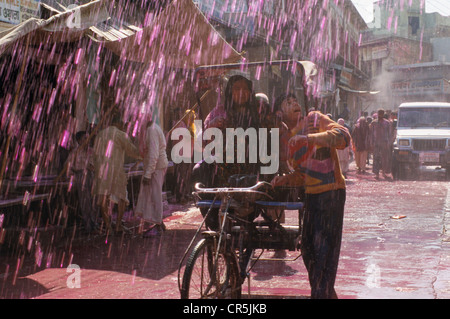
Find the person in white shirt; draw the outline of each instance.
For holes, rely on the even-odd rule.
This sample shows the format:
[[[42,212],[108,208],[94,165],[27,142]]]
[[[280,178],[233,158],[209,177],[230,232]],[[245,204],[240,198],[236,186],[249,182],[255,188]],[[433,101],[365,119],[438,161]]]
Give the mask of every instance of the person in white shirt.
[[[117,203],[118,213],[116,223],[116,232],[123,231],[122,220],[126,207],[129,202],[127,196],[127,177],[124,170],[125,155],[129,156],[136,159],[140,159],[138,148],[133,144],[127,133],[121,130],[123,125],[119,115],[114,115],[112,125],[99,132],[95,140],[94,146],[95,160],[95,182],[94,193],[97,197],[97,202],[101,209],[103,219],[106,225],[107,230],[112,232],[111,224],[112,206]]]
[[[140,151],[143,158],[143,163],[144,173],[141,182],[137,205],[135,211],[135,216],[142,216],[144,223],[150,224],[149,229],[143,233],[144,237],[150,236],[157,231],[165,230],[163,219],[163,208],[162,189],[166,170],[168,166],[168,160],[166,152],[166,140],[163,131],[153,118],[147,121],[147,124],[142,126],[139,142],[140,146]]]

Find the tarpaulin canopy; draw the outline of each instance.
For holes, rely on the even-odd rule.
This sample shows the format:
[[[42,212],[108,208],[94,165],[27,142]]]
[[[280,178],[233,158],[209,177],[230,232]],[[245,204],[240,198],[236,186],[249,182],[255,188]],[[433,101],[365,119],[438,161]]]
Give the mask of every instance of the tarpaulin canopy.
[[[106,89],[101,86],[101,81],[93,81],[98,78],[86,72],[90,62],[89,53],[82,50],[90,47],[82,39],[91,39],[99,43],[99,47],[108,49],[116,54],[123,60],[147,64],[154,63],[161,69],[167,67],[192,70],[201,65],[229,63],[239,61],[242,57],[231,45],[224,40],[195,5],[192,0],[174,0],[161,11],[147,24],[130,28],[125,32],[121,32],[122,25],[126,25],[126,21],[115,22],[120,19],[115,12],[107,12],[114,7],[111,0],[98,0],[72,8],[63,8],[63,13],[56,10],[50,10],[54,15],[47,19],[32,18],[0,33],[0,56],[11,53],[14,60],[22,59],[20,63],[15,62],[14,67],[20,67],[17,78],[11,86],[15,90],[12,105],[7,109],[13,119],[19,106],[26,108],[20,99],[28,95],[22,93],[33,88],[27,83],[34,82],[39,83],[40,78],[26,67],[34,59],[46,64],[57,65],[55,75],[60,89],[48,87],[52,92],[47,99],[49,110],[55,99],[64,96],[58,93],[68,88],[65,93],[70,95],[70,99],[75,99],[77,119],[72,127],[81,128],[83,114],[79,110],[86,111],[87,92],[87,83],[100,90],[102,95],[100,101],[106,105],[111,97],[115,98],[127,96],[121,87],[113,92],[111,82]],[[7,167],[8,153],[14,130],[7,128],[8,132],[7,142],[2,150],[2,161],[0,169],[0,187]],[[116,68],[102,69],[103,80],[111,71],[111,78],[121,77],[126,83],[127,88],[134,84],[127,81],[127,69],[123,67],[125,63]],[[168,86],[159,92],[162,98],[158,105],[173,105],[162,99],[174,98],[166,93],[172,87]],[[106,114],[115,108],[116,99],[112,104],[101,116],[106,119]],[[61,133],[58,125],[47,125],[54,128],[55,132],[52,138]],[[105,59],[100,62],[103,68],[110,60]],[[51,115],[49,122],[59,118]],[[55,51],[59,50],[59,58],[55,58]],[[65,113],[60,117],[68,121],[73,121],[65,117]],[[11,127],[15,124],[11,120],[7,126]],[[76,44],[72,46],[65,46],[68,42]],[[64,135],[72,129],[64,129]],[[122,36],[112,37],[114,33]],[[28,111],[33,111],[33,105]]]
[[[273,67],[280,67],[290,70],[292,74],[299,72],[304,78],[305,84],[312,85],[314,81],[314,78],[317,74],[317,65],[311,61],[283,60],[275,60],[271,61],[256,61],[254,62],[242,61],[238,63],[230,63],[215,65],[204,65],[200,66],[195,69],[196,75],[197,87],[200,89],[204,88],[202,82],[208,81],[208,79],[220,76],[232,70],[238,70],[245,72],[249,69],[255,69],[260,68]],[[206,82],[204,85],[208,85]]]
[[[380,93],[380,91],[361,90],[359,90],[353,89],[343,85],[338,85],[339,88],[345,91],[353,93],[362,94],[374,95]]]
[[[83,36],[89,29],[92,26],[108,19],[109,15],[103,1],[97,0],[54,15],[47,19],[43,19],[31,18],[11,28],[0,33],[0,55],[4,54],[6,50],[18,41],[28,35],[30,35],[30,44],[45,44],[61,42],[70,42]]]
[[[147,63],[162,63],[171,67],[192,69],[201,65],[219,64],[239,61],[241,56],[213,27],[192,0],[174,0],[151,22],[133,35],[116,41],[106,41],[107,37],[98,30],[94,30],[95,36],[104,43],[106,47],[122,57],[132,61]]]
[[[0,56],[4,53],[8,48],[26,35],[30,33],[30,44],[68,42],[76,40],[86,35],[95,41],[100,43],[124,59],[135,62],[150,63],[178,68],[187,68],[192,69],[201,65],[219,64],[239,61],[241,56],[214,28],[191,0],[174,0],[151,21],[141,28],[135,27],[119,37],[110,35],[121,33],[119,29],[115,31],[113,26],[103,23],[112,16],[106,9],[108,1],[97,0],[54,15],[47,19],[40,19],[32,18],[10,29],[0,33]]]

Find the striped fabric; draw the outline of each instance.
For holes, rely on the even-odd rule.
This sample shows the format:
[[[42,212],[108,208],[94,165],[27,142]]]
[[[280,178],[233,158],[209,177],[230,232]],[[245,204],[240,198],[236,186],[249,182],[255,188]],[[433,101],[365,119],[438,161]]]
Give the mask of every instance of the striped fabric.
[[[304,184],[306,193],[315,194],[337,189],[345,189],[345,180],[340,168],[336,149],[343,149],[350,145],[351,137],[347,129],[331,120],[320,112],[314,111],[309,113],[306,119],[306,123],[305,131],[299,133],[308,135],[308,142],[309,148],[305,145],[294,153],[290,160],[291,164],[295,169],[292,177],[296,183]]]

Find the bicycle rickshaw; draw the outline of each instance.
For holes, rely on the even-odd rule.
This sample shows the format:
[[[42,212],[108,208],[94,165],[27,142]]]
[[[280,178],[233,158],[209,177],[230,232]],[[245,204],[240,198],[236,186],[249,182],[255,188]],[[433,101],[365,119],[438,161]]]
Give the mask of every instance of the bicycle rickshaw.
[[[278,190],[273,188],[267,181],[259,180],[255,176],[241,175],[235,175],[230,178],[228,185],[224,187],[205,187],[198,182],[195,186],[194,195],[196,202],[196,206],[206,212],[203,220],[180,262],[179,273],[179,288],[182,299],[192,298],[194,299],[241,298],[242,285],[249,276],[250,270],[262,257],[264,250],[278,250],[299,251],[302,227],[303,204],[297,188]],[[296,81],[291,78],[300,77],[303,85],[305,77],[304,63],[297,61],[276,61],[203,67],[198,70],[201,74],[200,78],[203,82],[210,75],[217,76],[220,72],[224,73],[228,70],[238,69],[247,71],[253,67],[258,76],[264,71],[273,71],[272,67],[282,68],[290,73],[292,77],[280,84],[294,86]],[[204,228],[205,222],[214,210],[218,211],[219,228],[215,229]],[[296,211],[296,222],[292,224],[285,224],[282,217],[285,211]],[[297,260],[302,254],[298,254],[292,261]]]

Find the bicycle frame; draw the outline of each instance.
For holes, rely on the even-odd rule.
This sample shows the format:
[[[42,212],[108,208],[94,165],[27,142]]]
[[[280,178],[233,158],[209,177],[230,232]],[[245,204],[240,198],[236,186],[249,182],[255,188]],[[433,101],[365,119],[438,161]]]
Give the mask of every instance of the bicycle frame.
[[[267,260],[260,257],[262,253],[256,258],[252,258],[253,250],[262,248],[264,252],[264,247],[260,247],[256,244],[252,242],[254,230],[256,230],[256,234],[273,238],[277,230],[282,239],[285,234],[289,243],[299,237],[301,228],[300,225],[295,232],[286,230],[279,223],[273,229],[269,227],[264,233],[259,234],[257,227],[263,227],[259,224],[255,224],[253,220],[248,220],[245,215],[240,214],[239,207],[241,202],[250,200],[250,204],[256,210],[260,209],[267,201],[259,201],[256,197],[249,199],[249,195],[255,195],[269,200],[273,200],[272,196],[265,192],[260,190],[263,187],[270,184],[266,182],[260,182],[250,187],[230,187],[202,188],[200,184],[196,184],[194,193],[198,198],[202,194],[214,194],[215,198],[210,203],[208,212],[199,228],[198,233],[204,222],[213,208],[219,208],[220,228],[216,231],[204,231],[203,235],[206,240],[210,240],[213,244],[211,249],[214,253],[212,264],[208,266],[210,280],[207,285],[202,291],[202,295],[208,296],[210,291],[214,287],[219,287],[224,290],[223,295],[228,287],[220,284],[216,274],[221,256],[224,261],[229,264],[224,267],[232,269],[237,268],[235,271],[229,271],[234,274],[239,273],[239,279],[234,278],[226,279],[234,282],[239,281],[239,288],[242,283],[244,278],[248,276],[249,266],[253,260],[255,264],[258,260]],[[289,203],[284,203],[286,207],[293,208],[302,208],[302,204],[298,202],[296,207],[287,205]],[[242,199],[236,202],[236,196],[245,195]],[[281,239],[280,247],[286,246],[285,242]],[[180,287],[180,291],[187,289]],[[300,256],[290,261],[297,260]],[[217,204],[220,199],[220,205]]]
[[[220,228],[218,234],[218,246],[220,248],[224,237],[231,235],[231,230],[228,223],[230,220],[235,221],[242,225],[250,224],[252,222],[246,220],[239,216],[239,212],[236,212],[230,215],[230,208],[234,209],[238,208],[233,201],[235,200],[233,195],[239,194],[243,194],[247,195],[251,194],[255,195],[259,195],[272,200],[274,199],[268,193],[258,190],[264,186],[270,185],[268,182],[260,182],[250,187],[234,187],[200,188],[201,184],[197,183],[195,186],[196,192],[194,192],[195,195],[204,194],[214,194],[221,199],[221,203],[219,212],[220,224]],[[256,210],[256,200],[249,206],[254,206]],[[241,202],[237,202],[238,206]],[[248,197],[246,197],[247,201]]]

